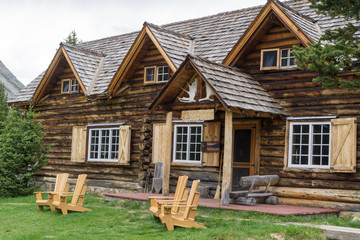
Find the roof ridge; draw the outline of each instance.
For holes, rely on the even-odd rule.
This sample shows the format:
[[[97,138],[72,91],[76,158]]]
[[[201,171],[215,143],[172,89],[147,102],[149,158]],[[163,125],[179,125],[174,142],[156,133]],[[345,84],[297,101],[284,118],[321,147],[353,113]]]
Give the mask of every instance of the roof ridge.
[[[140,31],[138,30],[136,31],[134,31],[126,33],[115,35],[108,37],[101,38],[97,39],[84,42],[81,43],[77,46],[82,46],[82,45],[91,43],[100,41],[104,40],[108,40],[114,38],[114,39],[116,38],[123,37],[135,34],[139,34]]]
[[[149,26],[158,30],[164,31],[171,34],[176,35],[182,38],[186,38],[190,40],[194,40],[196,38],[188,34],[180,33],[176,31],[168,29],[162,26],[161,26],[151,23],[145,21],[144,24],[144,26]]]
[[[318,22],[314,19],[310,17],[300,13],[294,9],[287,5],[285,4],[287,3],[294,2],[292,1],[288,1],[282,2],[278,0],[274,0],[274,3],[275,1],[277,5],[278,4],[282,7],[283,7],[292,12],[295,14],[296,14],[301,17],[304,18],[309,21],[313,23],[314,23]]]
[[[209,15],[207,16],[191,18],[192,19],[183,20],[171,23],[160,25],[166,27],[178,24],[180,24],[193,21],[198,20],[204,19],[216,16],[224,16],[225,14],[229,14],[237,12],[247,11],[256,9],[264,7],[265,4],[261,4],[263,5],[260,5],[244,8],[239,9],[235,10],[222,12],[214,14]]]
[[[99,55],[99,57],[104,57],[107,55],[103,53],[100,51],[96,51],[98,50],[91,49],[81,46],[76,46],[62,42],[61,41],[60,46],[65,46],[73,49],[82,51],[90,53],[95,55]]]
[[[250,76],[252,75],[249,74],[241,71],[241,69],[235,67],[231,67],[220,63],[211,61],[212,60],[206,59],[206,58],[191,54],[189,54],[186,56],[193,60],[196,60],[203,61],[207,63],[215,65],[232,70],[234,70]]]

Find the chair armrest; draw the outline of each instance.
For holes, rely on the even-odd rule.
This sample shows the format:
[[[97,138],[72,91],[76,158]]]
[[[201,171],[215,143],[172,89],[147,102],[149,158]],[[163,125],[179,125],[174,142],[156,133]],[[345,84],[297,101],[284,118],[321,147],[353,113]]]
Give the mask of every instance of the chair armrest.
[[[75,196],[83,196],[86,194],[75,194],[72,192],[61,192],[63,193],[59,193],[55,194],[60,196],[60,197]]]
[[[158,196],[148,196],[148,199],[171,199],[175,197]]]
[[[50,194],[54,192],[52,191],[43,191],[41,192],[32,192],[35,194],[40,194],[38,193],[43,194]]]
[[[165,205],[170,204],[174,203],[177,204],[177,203],[182,205],[187,202],[185,201],[187,200],[162,200],[158,201],[158,204],[162,205],[163,204],[167,204]]]
[[[182,206],[176,205],[163,205],[162,207],[166,208],[179,207],[186,207],[195,208],[199,206],[197,205],[180,205]]]

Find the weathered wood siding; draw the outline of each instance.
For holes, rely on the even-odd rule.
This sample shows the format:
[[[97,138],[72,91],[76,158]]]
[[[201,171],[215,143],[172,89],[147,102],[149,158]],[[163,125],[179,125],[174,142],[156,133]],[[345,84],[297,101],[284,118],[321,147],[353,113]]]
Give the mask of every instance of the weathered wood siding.
[[[43,129],[47,134],[44,141],[52,146],[48,156],[49,164],[37,173],[38,181],[53,182],[56,174],[60,172],[69,172],[71,178],[76,178],[78,174],[84,173],[88,175],[87,181],[90,191],[112,191],[116,192],[129,191],[140,191],[149,186],[149,166],[151,159],[151,150],[152,122],[164,120],[164,115],[150,115],[148,107],[151,102],[164,84],[154,84],[144,85],[144,66],[155,65],[166,65],[166,63],[154,45],[148,42],[146,48],[142,51],[128,75],[126,80],[120,87],[120,91],[112,98],[87,98],[82,92],[74,94],[60,94],[61,79],[73,78],[74,74],[67,63],[63,64],[64,70],[53,80],[48,92],[41,102],[35,106],[34,110],[40,113],[39,120],[43,122]],[[119,123],[124,121],[126,125],[131,125],[131,142],[130,165],[124,166],[113,163],[86,162],[82,163],[71,162],[72,127],[98,123]]]
[[[359,136],[360,126],[357,127],[357,173],[332,173],[324,171],[320,172],[313,169],[284,169],[284,160],[286,135],[286,120],[279,118],[273,119],[263,119],[261,129],[261,153],[260,174],[277,174],[281,177],[277,188],[272,189],[280,198],[280,203],[299,204],[347,209],[360,209],[360,181]],[[270,93],[285,110],[288,116],[323,116],[360,117],[360,91],[352,92],[341,89],[323,89],[320,84],[311,82],[315,74],[299,70],[278,70],[260,71],[260,49],[274,47],[286,48],[296,43],[290,32],[280,27],[272,27],[240,66],[252,74]],[[344,196],[357,196],[351,199]]]

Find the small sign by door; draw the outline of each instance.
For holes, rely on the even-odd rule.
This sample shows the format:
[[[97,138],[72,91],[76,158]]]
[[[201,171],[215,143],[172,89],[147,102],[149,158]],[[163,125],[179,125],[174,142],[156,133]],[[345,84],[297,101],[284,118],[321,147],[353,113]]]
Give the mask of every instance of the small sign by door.
[[[206,142],[202,142],[201,148],[202,150],[202,152],[220,152],[220,142],[214,141],[208,141]]]

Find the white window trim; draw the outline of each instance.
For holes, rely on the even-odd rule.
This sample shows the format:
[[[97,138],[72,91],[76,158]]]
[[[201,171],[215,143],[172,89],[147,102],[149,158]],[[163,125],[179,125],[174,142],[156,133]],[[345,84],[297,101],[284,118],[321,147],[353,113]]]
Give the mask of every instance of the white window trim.
[[[87,160],[90,162],[118,162],[118,157],[115,159],[107,158],[109,159],[94,158],[90,158],[91,154],[90,149],[91,151],[91,135],[92,137],[91,131],[98,130],[99,130],[99,141],[98,145],[99,147],[98,151],[98,155],[100,158],[101,150],[101,140],[102,142],[101,135],[101,130],[109,130],[110,133],[109,136],[110,141],[109,144],[108,156],[110,157],[111,155],[112,137],[112,130],[119,130],[119,127],[100,127],[96,128],[89,128],[88,131],[88,138],[87,136],[88,145]],[[118,139],[118,143],[119,145],[119,141]]]
[[[331,153],[331,122],[327,121],[323,121],[325,122],[290,122],[289,136],[288,155],[288,166],[289,168],[316,169],[330,169]],[[326,166],[309,164],[312,162],[313,140],[313,131],[311,125],[313,125],[314,124],[328,124],[329,126],[329,146],[328,165]],[[293,132],[293,126],[295,125],[309,125],[309,130],[310,128],[309,135],[309,154],[308,165],[304,165],[292,164],[292,160]]]
[[[279,63],[279,67],[280,69],[295,68],[297,67],[296,62],[294,65],[290,65],[290,60],[290,58],[293,58],[291,57],[290,56],[290,50],[291,52],[292,48],[283,48],[285,49],[280,49],[280,53],[279,58],[280,58]],[[286,57],[282,57],[282,51],[284,50],[289,50],[288,54],[289,52],[289,55]],[[282,66],[282,60],[286,58],[287,60],[287,62],[289,65],[285,66]],[[295,57],[295,56],[293,57],[294,59]]]
[[[70,85],[70,91],[71,93],[75,93],[79,92],[79,84],[77,80],[78,79],[73,78],[72,80],[71,78]],[[76,89],[74,90],[73,91],[73,86],[76,86]],[[73,81],[77,82],[76,83],[76,84],[73,85]]]
[[[189,127],[187,128],[194,127],[201,127],[201,139],[203,139],[203,125],[199,124],[178,124],[174,125],[174,129],[173,148],[173,162],[176,163],[200,164],[202,164],[202,152],[200,149],[200,161],[184,160],[176,160],[176,146],[177,140],[176,142],[177,132],[177,127]],[[190,138],[188,134],[187,143],[187,151],[186,155],[188,160],[190,153]],[[187,132],[190,133],[190,131]]]
[[[169,67],[164,65],[165,66],[158,66],[156,69],[157,76],[156,78],[156,82],[160,83],[167,82],[169,81]],[[163,71],[165,67],[166,68],[168,69],[167,75],[168,77],[168,79],[166,80],[159,81],[159,68],[163,68]],[[161,74],[164,78],[165,75],[164,72]]]

